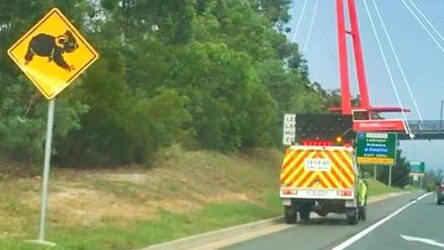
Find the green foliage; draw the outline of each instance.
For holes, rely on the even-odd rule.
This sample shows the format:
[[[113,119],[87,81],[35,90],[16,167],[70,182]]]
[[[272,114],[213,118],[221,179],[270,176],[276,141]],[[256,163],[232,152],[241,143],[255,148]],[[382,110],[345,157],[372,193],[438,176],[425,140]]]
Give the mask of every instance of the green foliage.
[[[261,13],[265,15],[268,19],[274,23],[283,24],[289,21],[290,17],[289,13],[288,12],[291,1],[289,0],[254,0],[256,1],[252,1],[255,5],[255,9],[256,9]]]
[[[400,192],[403,190],[398,188],[391,186],[393,187],[390,187],[383,183],[376,180],[369,179],[367,180],[366,180],[368,187],[368,193],[369,197],[380,196],[382,196],[391,193]]]
[[[116,165],[134,163],[149,163],[156,150],[176,143],[222,151],[265,146],[278,146],[281,135],[282,114],[288,112],[324,112],[329,105],[338,101],[337,92],[328,92],[322,89],[319,83],[310,83],[305,58],[299,53],[297,44],[290,43],[282,32],[283,26],[289,19],[290,0],[206,0],[139,0],[70,1],[66,0],[38,1],[31,0],[1,2],[0,23],[1,52],[5,59],[7,48],[51,7],[56,6],[62,9],[100,53],[100,58],[70,90],[57,97],[54,149],[57,163],[65,166]],[[0,92],[0,156],[25,161],[34,161],[42,156],[46,119],[46,103],[29,82],[10,60],[1,60],[0,65],[0,86],[4,91]]]
[[[437,187],[436,186],[437,183],[441,183],[444,179],[444,173],[443,169],[433,170],[432,168],[431,170],[427,171],[424,176],[423,179],[423,187],[428,191],[435,191]]]
[[[403,151],[399,150],[397,152],[396,165],[392,167],[392,186],[403,188],[410,183],[409,175],[410,170],[409,168],[409,164],[405,157],[402,157],[402,152]],[[378,174],[377,179],[381,181],[381,182],[388,183],[389,170],[388,172],[389,167],[385,166],[379,166],[377,172],[378,170]]]

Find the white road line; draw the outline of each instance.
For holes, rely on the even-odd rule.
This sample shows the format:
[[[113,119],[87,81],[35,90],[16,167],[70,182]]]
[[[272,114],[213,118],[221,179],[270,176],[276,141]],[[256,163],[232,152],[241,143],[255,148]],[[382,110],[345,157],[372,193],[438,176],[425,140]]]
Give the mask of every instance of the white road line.
[[[414,204],[427,196],[431,194],[432,193],[427,193],[414,200],[397,210],[393,213],[387,216],[374,224],[345,241],[340,244],[332,249],[333,250],[342,250],[348,247],[355,242],[359,240],[374,230],[378,227],[397,215],[410,206]]]
[[[400,235],[404,240],[409,241],[425,243],[426,244],[436,246],[442,248],[444,248],[444,244],[432,239],[416,237],[404,235]]]

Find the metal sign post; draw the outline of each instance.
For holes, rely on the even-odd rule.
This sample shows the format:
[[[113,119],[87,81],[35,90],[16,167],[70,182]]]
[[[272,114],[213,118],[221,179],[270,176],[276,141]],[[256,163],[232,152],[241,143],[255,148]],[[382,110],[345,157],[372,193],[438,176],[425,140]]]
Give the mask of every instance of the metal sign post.
[[[376,180],[377,178],[377,171],[378,165],[374,165],[374,172],[373,179]]]
[[[56,246],[56,244],[51,242],[45,241],[45,231],[46,217],[46,213],[48,202],[48,184],[50,168],[51,152],[52,141],[54,118],[55,100],[51,99],[48,103],[48,107],[47,128],[45,144],[44,167],[42,182],[42,189],[41,206],[40,217],[39,232],[39,236],[37,240],[31,240],[27,242],[34,243],[51,246]]]
[[[412,177],[413,184],[416,188],[418,185],[418,178],[419,178],[417,174],[413,174]]]
[[[388,182],[388,186],[391,187],[392,177],[392,170],[393,166],[389,166],[389,175]]]
[[[48,104],[48,112],[47,127],[45,147],[44,166],[43,180],[42,187],[41,210],[40,220],[39,235],[39,241],[44,241],[45,233],[45,227],[46,211],[48,203],[48,183],[50,166],[51,152],[52,139],[53,129],[54,118],[55,100],[51,99]]]

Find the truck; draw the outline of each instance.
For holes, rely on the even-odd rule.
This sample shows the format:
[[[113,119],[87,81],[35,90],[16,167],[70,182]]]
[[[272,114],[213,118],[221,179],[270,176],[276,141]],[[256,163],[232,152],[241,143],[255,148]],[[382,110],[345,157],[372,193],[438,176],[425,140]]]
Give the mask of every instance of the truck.
[[[300,221],[307,222],[310,218],[310,213],[314,212],[323,218],[330,213],[345,214],[349,224],[357,224],[359,219],[365,220],[367,211],[366,202],[366,185],[363,189],[361,185],[365,185],[360,178],[360,172],[355,159],[355,151],[353,145],[353,133],[350,129],[352,123],[342,116],[333,115],[323,116],[298,116],[296,118],[297,123],[296,128],[297,137],[294,144],[285,149],[280,175],[280,195],[284,208],[284,215],[286,224],[295,224],[298,220],[298,213]]]

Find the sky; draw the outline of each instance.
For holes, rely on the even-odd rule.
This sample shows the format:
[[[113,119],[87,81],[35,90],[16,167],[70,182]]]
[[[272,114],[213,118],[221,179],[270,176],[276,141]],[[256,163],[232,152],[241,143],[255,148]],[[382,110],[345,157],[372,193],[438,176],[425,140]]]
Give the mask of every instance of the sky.
[[[400,0],[375,0],[378,6],[411,88],[412,93],[424,120],[439,119],[441,100],[444,100],[444,54],[410,13]],[[319,82],[326,89],[339,89],[339,82],[335,0],[320,0],[309,43],[306,45],[311,20],[316,0],[309,0],[297,33],[295,33],[297,24],[302,12],[304,0],[292,0],[292,8],[290,12],[292,18],[288,25],[293,30],[288,34],[288,38],[298,43],[301,50],[306,47],[304,54],[308,62],[311,80]],[[371,104],[375,106],[399,106],[373,32],[362,0],[356,0],[363,51]],[[444,168],[444,140],[421,141],[417,140],[401,141],[403,156],[412,161],[425,161],[427,169]],[[375,23],[398,90],[402,106],[412,110],[406,117],[410,120],[418,120],[419,116],[394,60],[379,21],[376,19]],[[412,0],[444,37],[444,0]],[[357,94],[357,83],[352,50],[349,50],[350,77],[352,93]],[[371,0],[367,0],[373,18],[378,19]],[[440,44],[444,49],[444,43],[436,36]],[[393,118],[402,118],[402,114],[396,114]],[[348,39],[349,49],[352,41]]]

